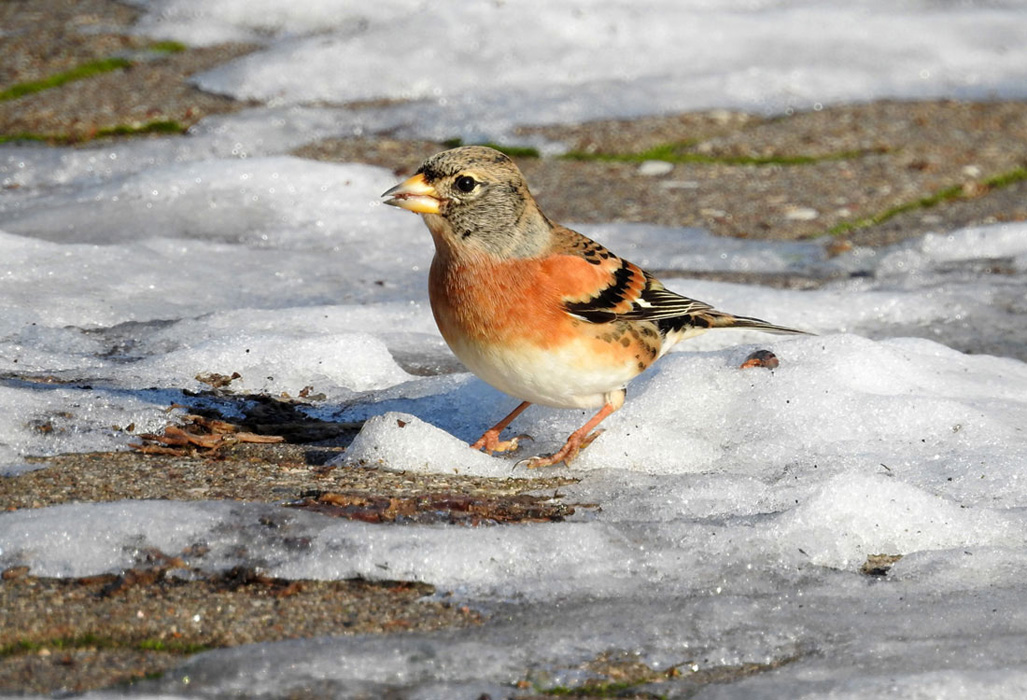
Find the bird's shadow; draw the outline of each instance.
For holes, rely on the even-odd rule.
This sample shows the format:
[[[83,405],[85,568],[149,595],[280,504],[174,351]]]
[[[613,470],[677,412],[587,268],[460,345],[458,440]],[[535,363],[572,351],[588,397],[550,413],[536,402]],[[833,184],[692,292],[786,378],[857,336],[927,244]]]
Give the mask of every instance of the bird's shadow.
[[[234,390],[229,386],[198,390],[170,387],[132,388],[117,386],[105,379],[55,381],[53,377],[0,376],[0,387],[48,394],[60,390],[72,393],[52,405],[89,405],[97,403],[128,403],[166,409],[168,426],[180,424],[184,415],[191,414],[236,425],[245,432],[263,436],[280,436],[287,443],[303,446],[307,462],[318,465],[351,444],[367,419],[389,412],[410,414],[468,443],[472,442],[519,403],[466,372],[415,378],[387,389],[355,393],[344,399],[328,399],[318,396],[283,396],[270,393]],[[113,430],[109,425],[89,425],[86,415],[79,420],[67,412],[55,409],[54,421],[38,415],[39,431],[61,431],[60,423],[68,423],[68,430]],[[113,427],[125,445],[139,440],[139,434],[129,426]]]

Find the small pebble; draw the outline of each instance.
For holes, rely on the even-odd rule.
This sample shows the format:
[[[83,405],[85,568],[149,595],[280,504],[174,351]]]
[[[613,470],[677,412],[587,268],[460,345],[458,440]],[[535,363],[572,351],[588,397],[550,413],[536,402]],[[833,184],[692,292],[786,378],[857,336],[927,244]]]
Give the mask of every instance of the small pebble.
[[[819,212],[815,209],[808,207],[793,206],[786,209],[785,219],[796,221],[809,221],[814,220],[819,217]]]
[[[669,162],[658,160],[648,160],[643,162],[638,166],[637,173],[643,176],[661,176],[666,175],[673,171],[674,165]]]
[[[748,356],[740,366],[740,369],[759,368],[776,369],[779,365],[779,360],[773,352],[764,349],[755,351]]]

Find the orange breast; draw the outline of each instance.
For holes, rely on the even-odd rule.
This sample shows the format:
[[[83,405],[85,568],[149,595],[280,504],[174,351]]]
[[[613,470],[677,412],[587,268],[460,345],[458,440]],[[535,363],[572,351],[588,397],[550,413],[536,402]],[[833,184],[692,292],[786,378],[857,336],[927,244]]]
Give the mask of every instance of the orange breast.
[[[574,291],[595,288],[605,273],[587,262],[565,257],[570,264],[554,265],[554,259],[530,259],[498,260],[478,258],[469,263],[453,261],[443,266],[436,257],[432,264],[429,281],[429,294],[436,320],[444,337],[460,336],[478,343],[510,345],[525,342],[545,348],[557,346],[572,338],[581,322],[569,316],[563,309],[564,298],[578,295]]]

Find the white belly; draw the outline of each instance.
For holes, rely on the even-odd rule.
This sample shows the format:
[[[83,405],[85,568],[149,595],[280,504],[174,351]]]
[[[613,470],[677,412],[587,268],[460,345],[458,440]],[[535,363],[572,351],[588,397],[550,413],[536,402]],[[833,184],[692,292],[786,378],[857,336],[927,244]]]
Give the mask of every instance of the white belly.
[[[558,408],[594,408],[602,406],[607,400],[607,393],[622,389],[638,373],[637,362],[612,367],[590,362],[587,354],[570,346],[557,350],[507,349],[486,349],[470,343],[449,342],[450,347],[467,368],[480,378],[501,391],[521,400]]]

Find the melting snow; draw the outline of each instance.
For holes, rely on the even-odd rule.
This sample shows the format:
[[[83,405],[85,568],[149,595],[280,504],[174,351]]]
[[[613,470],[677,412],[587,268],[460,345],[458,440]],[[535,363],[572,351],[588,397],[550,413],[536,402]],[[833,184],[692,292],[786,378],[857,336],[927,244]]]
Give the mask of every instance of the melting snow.
[[[1027,224],[1014,223],[931,235],[889,248],[828,258],[819,244],[719,240],[702,231],[619,224],[578,227],[643,266],[839,276],[818,290],[794,291],[667,277],[667,286],[722,308],[820,332],[802,339],[713,332],[683,345],[630,387],[627,404],[568,472],[582,480],[560,491],[565,500],[601,503],[563,523],[471,528],[369,525],[251,503],[147,503],[76,504],[0,514],[0,567],[27,563],[36,574],[79,575],[125,568],[141,546],[176,551],[198,540],[209,543],[208,567],[260,561],[273,576],[403,578],[427,582],[492,615],[484,628],[416,635],[317,639],[223,650],[196,656],[155,686],[168,694],[282,696],[318,679],[342,697],[398,690],[406,697],[505,697],[527,674],[543,686],[582,681],[580,663],[612,651],[657,667],[793,661],[772,672],[702,689],[696,697],[1023,697],[1027,691],[1027,482],[1021,478],[1027,459]],[[125,448],[115,423],[155,431],[167,420],[163,409],[204,372],[240,373],[243,390],[298,393],[306,385],[325,396],[310,410],[332,420],[368,420],[345,463],[504,477],[517,460],[473,453],[464,446],[515,403],[462,372],[416,377],[411,368],[453,366],[428,309],[425,278],[432,245],[418,218],[378,206],[378,194],[396,181],[387,171],[362,165],[314,163],[287,156],[291,149],[324,136],[390,131],[402,135],[503,137],[513,125],[711,107],[777,110],[848,99],[938,96],[1025,96],[1027,23],[1017,3],[652,3],[646,13],[627,3],[441,5],[244,2],[151,1],[139,31],[198,43],[255,39],[263,50],[196,78],[207,89],[266,100],[269,106],[204,121],[188,136],[71,149],[3,146],[0,158],[0,465],[17,474],[28,455]],[[534,407],[513,428],[537,437],[528,451],[551,451],[587,415]],[[857,573],[868,554],[905,554],[882,582]],[[755,347],[770,347],[782,360],[776,371],[736,369]],[[356,100],[414,97],[418,102],[350,110],[329,105]],[[1008,260],[1009,275],[982,275],[975,260]],[[271,512],[284,524],[276,530],[259,524]],[[290,545],[300,534],[312,544],[300,552]]]

